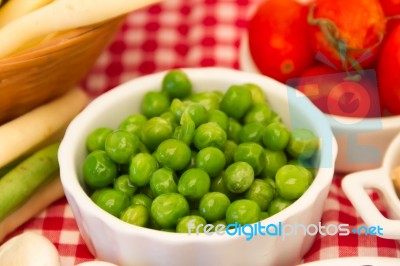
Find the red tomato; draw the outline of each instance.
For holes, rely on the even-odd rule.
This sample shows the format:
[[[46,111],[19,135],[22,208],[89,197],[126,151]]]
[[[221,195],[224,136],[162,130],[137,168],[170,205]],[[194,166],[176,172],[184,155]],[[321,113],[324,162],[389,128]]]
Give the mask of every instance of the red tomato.
[[[293,0],[263,0],[257,7],[252,17],[250,18],[248,26],[248,40],[250,53],[254,61],[260,72],[277,80],[283,82],[290,78],[298,77],[304,69],[312,64],[313,60],[313,56],[307,33],[307,24],[306,20],[308,8],[300,4]]]
[[[315,9],[313,14],[314,20],[310,23],[312,32],[311,37],[315,53],[321,53],[327,60],[331,62],[339,69],[346,70],[357,69],[358,66],[365,68],[372,66],[377,55],[377,45],[385,31],[385,16],[378,0],[317,0],[315,4]],[[333,21],[333,25],[328,23]],[[335,34],[334,26],[337,30]]]
[[[398,15],[400,14],[400,0],[380,0],[380,3],[384,12],[387,17]]]
[[[397,25],[389,34],[383,44],[382,50],[377,64],[377,76],[379,91],[380,99],[383,106],[385,108],[390,112],[399,116],[400,112],[400,25]]]
[[[360,81],[356,81],[348,78],[359,73],[351,72],[347,73],[336,70],[325,65],[316,65],[306,70],[300,78],[292,85],[302,92],[324,113],[349,117],[375,117],[380,116],[380,110],[378,98],[377,87],[373,81],[375,76],[375,71],[365,71],[366,75],[362,76]]]
[[[385,14],[388,19],[386,27],[387,28],[387,32],[389,32],[398,24],[400,24],[400,18],[398,17],[400,14],[400,0],[380,0],[380,3]]]

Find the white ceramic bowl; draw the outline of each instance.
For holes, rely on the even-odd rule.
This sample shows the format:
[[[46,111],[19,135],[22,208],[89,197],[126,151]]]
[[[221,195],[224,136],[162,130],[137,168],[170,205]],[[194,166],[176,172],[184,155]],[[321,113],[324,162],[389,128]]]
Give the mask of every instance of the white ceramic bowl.
[[[400,165],[400,134],[398,134],[391,143],[385,155],[382,166],[376,169],[357,172],[346,176],[345,177],[342,182],[342,186],[345,193],[367,226],[378,226],[382,227],[383,238],[394,239],[400,239],[400,200],[397,196],[390,175],[391,171]],[[384,217],[374,204],[368,195],[365,189],[373,189],[378,190],[388,210],[388,218]]]
[[[346,173],[376,168],[380,166],[385,152],[389,144],[394,137],[400,130],[400,115],[380,118],[352,118],[325,114],[327,119],[337,140],[338,146],[338,155],[335,167],[336,171]],[[242,38],[241,42],[239,58],[240,70],[253,73],[260,73],[254,63],[249,51],[247,34],[245,33]]]
[[[315,236],[300,234],[288,237],[258,236],[249,241],[245,241],[245,236],[192,235],[171,233],[133,226],[123,222],[105,212],[93,203],[86,193],[82,178],[82,164],[86,154],[85,137],[94,129],[101,126],[116,127],[121,120],[133,112],[138,112],[142,97],[148,90],[159,90],[164,72],[138,78],[121,85],[97,98],[71,122],[59,149],[61,178],[65,193],[82,235],[91,252],[100,260],[107,261],[120,265],[172,265],[176,266],[193,265],[243,266],[272,265],[292,265],[299,261],[312,245]],[[329,126],[321,112],[314,107],[309,100],[272,79],[261,75],[220,68],[202,68],[198,69],[183,69],[192,81],[194,91],[217,90],[225,91],[230,85],[251,82],[259,85],[265,90],[272,109],[279,113],[285,124],[291,127],[303,127],[311,129],[320,137],[322,148],[318,157],[320,168],[314,181],[305,194],[285,210],[263,221],[264,225],[272,223],[294,224],[299,223],[306,225],[317,224],[320,220],[334,172],[333,166],[337,151],[337,146]]]

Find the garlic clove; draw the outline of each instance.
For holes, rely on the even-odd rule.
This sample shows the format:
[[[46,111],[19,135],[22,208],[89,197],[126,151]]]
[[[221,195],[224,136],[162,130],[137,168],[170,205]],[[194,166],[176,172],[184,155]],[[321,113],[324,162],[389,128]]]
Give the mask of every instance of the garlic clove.
[[[60,258],[57,250],[51,241],[45,237],[37,233],[31,232],[25,232],[12,238],[3,244],[0,248],[0,265],[15,266],[60,266]]]

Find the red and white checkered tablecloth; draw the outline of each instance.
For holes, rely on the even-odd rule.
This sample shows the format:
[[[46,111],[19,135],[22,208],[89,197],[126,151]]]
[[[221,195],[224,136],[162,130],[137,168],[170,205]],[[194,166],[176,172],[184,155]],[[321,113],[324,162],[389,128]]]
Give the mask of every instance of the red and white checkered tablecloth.
[[[165,0],[162,3],[133,12],[127,18],[125,23],[109,47],[101,56],[91,72],[83,82],[83,87],[95,96],[135,77],[167,69],[181,67],[218,66],[233,68],[238,68],[238,50],[242,34],[245,28],[249,12],[258,1],[256,0]],[[71,266],[86,261],[90,261],[95,259],[88,250],[80,235],[76,224],[67,202],[65,198],[49,206],[46,210],[14,232],[12,236],[18,234],[25,230],[32,230],[40,232],[51,240],[60,253],[62,266]],[[355,235],[343,236],[323,236],[317,235],[315,242],[310,251],[304,256],[304,262],[350,256],[373,256],[400,257],[400,242],[371,236],[359,236]],[[351,226],[359,226],[364,224],[341,190],[341,175],[336,174],[324,209],[322,224],[334,224],[345,223]],[[372,198],[382,212],[385,212],[384,206],[379,200],[378,193],[371,193]]]

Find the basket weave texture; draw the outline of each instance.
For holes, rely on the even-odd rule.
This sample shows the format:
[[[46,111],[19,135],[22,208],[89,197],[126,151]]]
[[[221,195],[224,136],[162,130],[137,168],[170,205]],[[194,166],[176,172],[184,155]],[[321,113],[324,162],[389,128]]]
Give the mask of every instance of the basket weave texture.
[[[27,51],[0,60],[0,124],[4,123],[25,113],[54,98],[59,96],[75,86],[89,71],[101,53],[108,45],[122,24],[124,17],[120,17],[115,19],[99,24],[70,31],[52,40]]]

